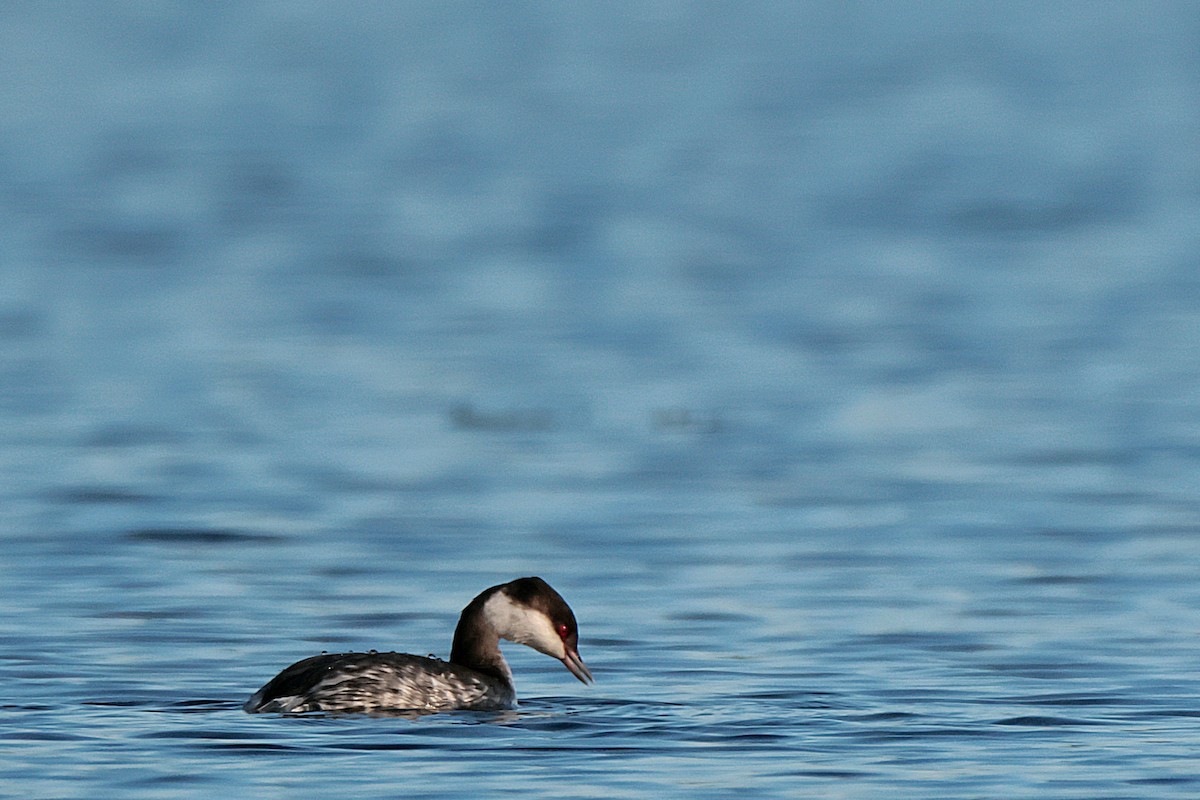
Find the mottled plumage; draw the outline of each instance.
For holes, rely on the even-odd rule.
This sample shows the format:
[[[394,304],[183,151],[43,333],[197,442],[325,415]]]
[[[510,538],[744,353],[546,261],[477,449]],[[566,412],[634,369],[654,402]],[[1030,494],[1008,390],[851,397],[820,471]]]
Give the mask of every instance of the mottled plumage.
[[[455,633],[450,661],[399,653],[353,653],[316,655],[289,666],[255,693],[243,707],[248,712],[380,712],[391,711],[492,710],[513,708],[517,703],[511,673],[499,647],[499,638],[525,644],[562,661],[577,678],[586,683],[593,678],[577,653],[577,630],[574,615],[558,593],[540,578],[523,578],[484,590],[462,612]]]
[[[433,710],[455,707],[483,710],[511,708],[516,702],[511,683],[482,679],[474,670],[438,659],[398,653],[346,653],[319,655],[303,660],[287,668],[250,698],[245,709],[254,712],[361,711],[396,709],[407,710]]]

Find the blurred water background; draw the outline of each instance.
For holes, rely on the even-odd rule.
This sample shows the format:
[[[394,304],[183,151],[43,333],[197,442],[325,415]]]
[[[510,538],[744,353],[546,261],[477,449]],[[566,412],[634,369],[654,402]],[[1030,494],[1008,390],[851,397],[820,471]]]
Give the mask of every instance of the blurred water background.
[[[516,792],[533,797],[934,797],[1093,798],[1195,797],[1200,791],[1200,268],[1200,9],[1195,3],[338,2],[125,2],[6,3],[0,21],[0,795],[15,797],[464,797]],[[529,573],[544,576],[574,605],[596,686],[585,689],[552,660],[509,647],[523,706],[514,714],[386,718],[245,716],[239,703],[286,663],[323,650],[380,648],[446,655],[458,610],[483,587]]]

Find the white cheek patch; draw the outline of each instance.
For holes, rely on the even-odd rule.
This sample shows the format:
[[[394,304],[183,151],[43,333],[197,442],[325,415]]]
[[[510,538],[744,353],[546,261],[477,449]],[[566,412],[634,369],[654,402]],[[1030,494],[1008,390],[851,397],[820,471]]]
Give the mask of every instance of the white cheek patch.
[[[501,638],[530,647],[554,658],[561,659],[566,655],[564,644],[546,615],[513,603],[503,592],[497,592],[485,603],[484,614]]]

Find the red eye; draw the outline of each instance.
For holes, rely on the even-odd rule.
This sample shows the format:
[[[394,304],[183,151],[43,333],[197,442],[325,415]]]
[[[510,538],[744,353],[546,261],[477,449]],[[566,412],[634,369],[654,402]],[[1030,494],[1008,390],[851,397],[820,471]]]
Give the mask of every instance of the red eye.
[[[569,627],[565,624],[560,624],[557,629],[559,634],[560,638],[565,639],[567,638],[570,632]]]

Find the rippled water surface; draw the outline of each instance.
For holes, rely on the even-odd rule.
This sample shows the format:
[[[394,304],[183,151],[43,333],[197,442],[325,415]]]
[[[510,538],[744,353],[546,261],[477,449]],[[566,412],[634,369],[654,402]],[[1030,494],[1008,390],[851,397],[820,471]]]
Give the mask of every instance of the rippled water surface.
[[[411,6],[268,3],[174,9],[130,2],[95,6],[24,5],[3,13],[0,171],[0,794],[15,797],[527,797],[1150,798],[1200,795],[1200,302],[1199,19],[1191,4],[1018,6],[656,3]],[[446,656],[459,610],[483,587],[533,573],[548,579],[574,607],[595,685],[585,688],[552,659],[509,645],[521,705],[515,712],[383,717],[245,715],[241,702],[286,664],[321,651],[391,649]]]

